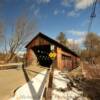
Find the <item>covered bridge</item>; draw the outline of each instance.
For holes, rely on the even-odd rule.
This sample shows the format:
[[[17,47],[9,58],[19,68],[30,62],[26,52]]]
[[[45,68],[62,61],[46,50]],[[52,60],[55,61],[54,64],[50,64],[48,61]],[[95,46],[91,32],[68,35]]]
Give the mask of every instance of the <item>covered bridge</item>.
[[[39,32],[26,46],[27,50],[27,54],[26,59],[27,57],[27,62],[28,62],[32,63],[30,62],[34,61],[33,54],[34,53],[37,59],[37,62],[41,65],[46,67],[50,67],[50,66],[52,62],[52,61],[49,56],[49,54],[51,51],[51,49],[50,49],[52,45],[54,46],[54,50],[56,53],[55,66],[59,69],[61,70],[66,69],[70,70],[78,66],[76,66],[77,63],[80,59],[78,55],[74,52],[68,48],[64,46],[58,42],[43,34]]]

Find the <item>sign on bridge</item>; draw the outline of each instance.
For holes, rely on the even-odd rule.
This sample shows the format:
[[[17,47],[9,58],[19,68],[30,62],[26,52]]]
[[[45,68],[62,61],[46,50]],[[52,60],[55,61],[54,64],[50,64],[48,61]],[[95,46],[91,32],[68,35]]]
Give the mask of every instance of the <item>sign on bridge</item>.
[[[50,56],[51,60],[54,60],[56,57],[56,53],[53,51],[49,53],[49,58]]]

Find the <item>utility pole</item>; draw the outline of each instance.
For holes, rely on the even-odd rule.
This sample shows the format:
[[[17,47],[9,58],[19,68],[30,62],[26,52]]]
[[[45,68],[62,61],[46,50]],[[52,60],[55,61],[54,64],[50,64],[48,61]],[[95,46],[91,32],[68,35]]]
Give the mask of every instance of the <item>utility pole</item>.
[[[96,11],[96,8],[97,0],[95,0],[92,7],[92,11],[90,16],[90,20],[88,28],[88,32],[89,34],[93,21],[93,20],[96,16],[95,9]]]
[[[96,16],[95,9],[96,11],[96,8],[97,0],[95,0],[92,7],[92,11],[90,17],[90,21],[88,27],[88,28],[87,32],[88,30],[87,34],[89,34],[92,26],[93,20]],[[89,56],[89,61],[91,64],[92,60],[92,57],[89,49],[88,48],[89,54],[90,58]],[[91,44],[92,46],[92,42],[91,40]]]

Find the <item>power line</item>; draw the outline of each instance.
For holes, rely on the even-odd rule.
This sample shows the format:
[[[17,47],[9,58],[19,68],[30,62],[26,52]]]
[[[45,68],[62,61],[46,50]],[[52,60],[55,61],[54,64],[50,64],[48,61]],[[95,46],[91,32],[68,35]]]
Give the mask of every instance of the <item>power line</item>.
[[[93,3],[92,7],[92,11],[90,16],[90,20],[88,28],[88,33],[87,34],[89,34],[89,32],[90,32],[93,21],[93,20],[96,16],[96,12],[95,14],[96,8],[97,0],[95,0]],[[91,55],[89,48],[88,49],[90,58],[89,56],[89,62],[93,61],[93,57]],[[90,39],[91,44],[90,45],[92,44],[92,41]],[[92,47],[91,48],[92,50]]]
[[[88,28],[88,32],[89,34],[93,21],[93,20],[96,16],[95,9],[96,11],[96,8],[97,0],[95,0],[92,7],[92,12],[90,16],[90,20]]]

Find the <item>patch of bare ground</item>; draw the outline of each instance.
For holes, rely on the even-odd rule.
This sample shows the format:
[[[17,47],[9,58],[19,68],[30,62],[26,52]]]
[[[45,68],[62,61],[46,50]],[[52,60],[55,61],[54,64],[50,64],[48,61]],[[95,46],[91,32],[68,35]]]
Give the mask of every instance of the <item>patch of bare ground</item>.
[[[12,96],[14,95],[14,91],[24,84],[26,83],[25,77],[23,72],[22,68],[16,68],[14,69],[0,70],[0,100],[7,100]],[[25,68],[27,74],[29,78],[30,79],[31,79],[43,70],[43,69],[45,69],[40,66],[30,66]]]

